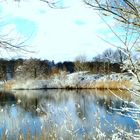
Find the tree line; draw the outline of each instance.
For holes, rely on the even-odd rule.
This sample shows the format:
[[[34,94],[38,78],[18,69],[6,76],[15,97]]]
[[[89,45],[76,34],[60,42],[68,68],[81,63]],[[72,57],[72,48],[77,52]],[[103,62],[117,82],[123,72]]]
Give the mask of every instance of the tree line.
[[[116,51],[110,50],[112,49],[107,49],[101,54],[94,57],[93,60],[89,61],[88,61],[84,55],[78,56],[75,59],[75,61],[66,61],[62,62],[54,63],[54,61],[45,60],[35,59],[37,58],[24,59],[18,58],[20,59],[14,59],[10,60],[0,59],[0,80],[18,79],[46,79],[53,75],[58,74],[59,74],[63,71],[70,73],[81,71],[89,71],[90,73],[97,74],[101,73],[106,74],[110,74],[108,73],[115,72],[119,73],[122,71],[121,68],[121,62],[117,60],[119,54],[115,56],[117,56],[115,61],[112,61],[111,55],[112,57],[115,52],[116,55]],[[121,55],[121,58],[125,59],[124,55]],[[113,57],[114,59],[116,58],[114,57]]]

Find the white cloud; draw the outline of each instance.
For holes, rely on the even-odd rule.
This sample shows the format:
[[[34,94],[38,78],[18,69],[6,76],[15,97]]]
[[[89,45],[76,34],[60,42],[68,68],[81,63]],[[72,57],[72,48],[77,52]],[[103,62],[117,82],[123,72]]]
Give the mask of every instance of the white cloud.
[[[85,54],[88,58],[92,58],[95,54],[102,51],[110,45],[106,44],[106,46],[103,41],[97,37],[99,30],[104,30],[104,25],[100,19],[100,18],[96,12],[90,8],[89,8],[80,0],[76,0],[67,1],[66,4],[69,8],[61,9],[52,9],[42,2],[40,2],[37,0],[29,0],[27,1],[23,1],[17,5],[18,3],[15,4],[14,5],[12,1],[7,2],[9,3],[4,2],[1,4],[4,8],[5,10],[3,11],[4,15],[11,17],[20,17],[34,22],[37,24],[38,28],[37,34],[31,44],[38,53],[33,54],[29,54],[28,57],[31,56],[41,58],[51,59],[56,61],[65,60],[74,60],[75,57],[80,54]],[[79,25],[74,21],[79,20],[84,21],[84,25]]]

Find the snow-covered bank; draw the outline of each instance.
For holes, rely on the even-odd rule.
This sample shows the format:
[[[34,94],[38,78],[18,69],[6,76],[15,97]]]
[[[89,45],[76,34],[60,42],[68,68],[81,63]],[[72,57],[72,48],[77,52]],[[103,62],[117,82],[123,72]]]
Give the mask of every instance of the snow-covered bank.
[[[38,89],[57,88],[66,88],[68,89],[73,88],[78,89],[76,88],[83,89],[95,89],[93,88],[102,89],[108,89],[106,88],[113,89],[125,89],[129,88],[130,89],[134,88],[134,81],[136,81],[134,77],[133,76],[126,73],[122,74],[114,73],[109,75],[97,74],[90,74],[87,72],[76,72],[78,73],[66,74],[67,73],[62,73],[59,75],[52,76],[52,77],[46,80],[20,80],[22,81],[16,80],[11,80],[4,84],[4,88],[7,89]]]

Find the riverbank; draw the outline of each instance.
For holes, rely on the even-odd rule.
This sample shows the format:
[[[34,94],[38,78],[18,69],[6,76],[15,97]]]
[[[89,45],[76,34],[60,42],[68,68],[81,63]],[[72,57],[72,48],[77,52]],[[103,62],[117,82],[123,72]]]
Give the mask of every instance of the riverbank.
[[[87,72],[78,72],[70,74],[62,73],[58,75],[55,75],[46,80],[42,79],[35,79],[17,80],[10,80],[3,84],[4,89],[8,89],[12,90],[19,89],[25,90],[23,89],[137,89],[139,86],[136,87],[136,80],[133,75],[131,75],[127,73],[115,73],[107,75],[101,74],[91,74]]]

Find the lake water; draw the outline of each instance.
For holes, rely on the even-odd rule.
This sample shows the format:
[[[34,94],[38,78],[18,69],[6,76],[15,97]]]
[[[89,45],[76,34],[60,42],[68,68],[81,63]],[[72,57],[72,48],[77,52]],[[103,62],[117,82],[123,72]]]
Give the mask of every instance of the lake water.
[[[23,139],[53,139],[68,140],[75,139],[73,140],[94,139],[115,139],[115,137],[119,137],[121,139],[127,139],[128,134],[138,134],[139,125],[137,123],[134,119],[140,118],[140,112],[138,108],[132,103],[133,99],[130,93],[121,90],[117,91],[97,90],[16,90],[18,91],[6,92],[0,92],[0,140],[4,137],[10,140]]]

